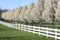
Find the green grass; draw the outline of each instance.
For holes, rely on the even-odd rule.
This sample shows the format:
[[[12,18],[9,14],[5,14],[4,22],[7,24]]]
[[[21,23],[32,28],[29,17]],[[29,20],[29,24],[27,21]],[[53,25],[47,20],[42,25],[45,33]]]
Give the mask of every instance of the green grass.
[[[33,23],[24,22],[26,23],[17,21],[17,23],[24,24],[28,25],[35,26],[47,27],[52,28],[56,28],[60,29],[60,21],[55,21],[54,24],[50,23],[51,24],[47,23],[40,23],[32,22]],[[12,20],[2,20],[5,22],[12,23],[16,23]]]
[[[19,23],[21,24],[30,25],[31,26],[35,26],[40,27],[38,26],[43,27],[47,27],[52,28],[56,28],[60,29],[60,24],[55,24],[49,23],[51,24],[47,23],[39,23],[41,24],[37,23]]]
[[[52,38],[48,38],[44,36],[40,35],[42,36],[39,36],[36,34],[25,32],[26,31],[16,30],[17,29],[7,27],[0,24],[0,40],[55,40]]]

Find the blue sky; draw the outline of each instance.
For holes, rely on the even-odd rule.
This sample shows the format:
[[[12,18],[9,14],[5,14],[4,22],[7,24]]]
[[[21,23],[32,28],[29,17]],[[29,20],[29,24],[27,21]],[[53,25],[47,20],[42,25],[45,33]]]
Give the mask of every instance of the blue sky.
[[[0,0],[0,8],[5,9],[13,9],[19,6],[24,6],[29,4],[30,3],[35,2],[35,0]]]

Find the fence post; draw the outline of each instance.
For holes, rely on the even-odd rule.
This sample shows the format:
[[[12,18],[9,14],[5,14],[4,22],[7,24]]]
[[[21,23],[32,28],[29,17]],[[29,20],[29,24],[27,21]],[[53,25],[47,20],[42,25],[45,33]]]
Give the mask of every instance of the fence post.
[[[19,24],[19,31],[20,29],[20,22]]]
[[[13,24],[9,23],[11,26],[12,28],[12,25]]]
[[[17,22],[17,29],[19,29],[19,26]]]
[[[34,31],[35,27],[33,26],[32,25],[33,33],[34,35]]]
[[[39,25],[39,35],[40,37],[40,32],[41,28],[40,30],[41,27]]]
[[[55,40],[57,40],[57,27],[55,30]]]
[[[34,34],[36,29],[35,28],[37,27],[33,26],[32,25],[33,29],[33,34]]]
[[[16,24],[14,24],[15,26],[16,29]]]
[[[48,37],[48,26],[47,28],[47,39]]]
[[[24,26],[24,30],[26,31],[26,26],[28,25]]]
[[[13,23],[13,28],[15,28],[14,25]]]
[[[20,25],[20,31],[21,29],[21,23]]]
[[[15,24],[16,26],[16,30],[17,28],[17,24]]]

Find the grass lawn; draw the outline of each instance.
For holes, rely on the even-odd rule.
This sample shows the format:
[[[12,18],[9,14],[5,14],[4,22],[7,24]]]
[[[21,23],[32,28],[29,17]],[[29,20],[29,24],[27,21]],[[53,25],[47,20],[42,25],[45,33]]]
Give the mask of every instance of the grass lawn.
[[[40,23],[42,24],[36,23],[19,23],[22,24],[34,26],[40,27],[38,26],[43,27],[47,27],[52,28],[56,28],[60,29],[60,24],[54,24],[50,23],[52,24],[46,23]]]
[[[35,26],[47,27],[52,28],[56,28],[60,29],[60,21],[56,21],[58,22],[54,22],[54,24],[50,23],[51,24],[47,23],[34,23],[36,22],[31,23],[25,22],[27,23],[21,22],[17,22],[17,23],[24,24],[28,25]],[[14,22],[11,20],[2,20],[5,22],[12,23],[16,23]]]
[[[44,36],[40,35],[42,36],[35,35],[37,34],[29,33],[24,31],[18,30],[4,26],[0,24],[0,40],[55,40],[52,38],[48,38]]]

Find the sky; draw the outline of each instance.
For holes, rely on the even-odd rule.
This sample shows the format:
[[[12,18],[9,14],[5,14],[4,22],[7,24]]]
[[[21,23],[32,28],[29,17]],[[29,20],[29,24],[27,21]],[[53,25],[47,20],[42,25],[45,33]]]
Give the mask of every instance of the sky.
[[[0,8],[3,9],[15,9],[17,7],[21,6],[25,6],[29,4],[30,3],[32,3],[36,1],[34,0],[0,0]]]

